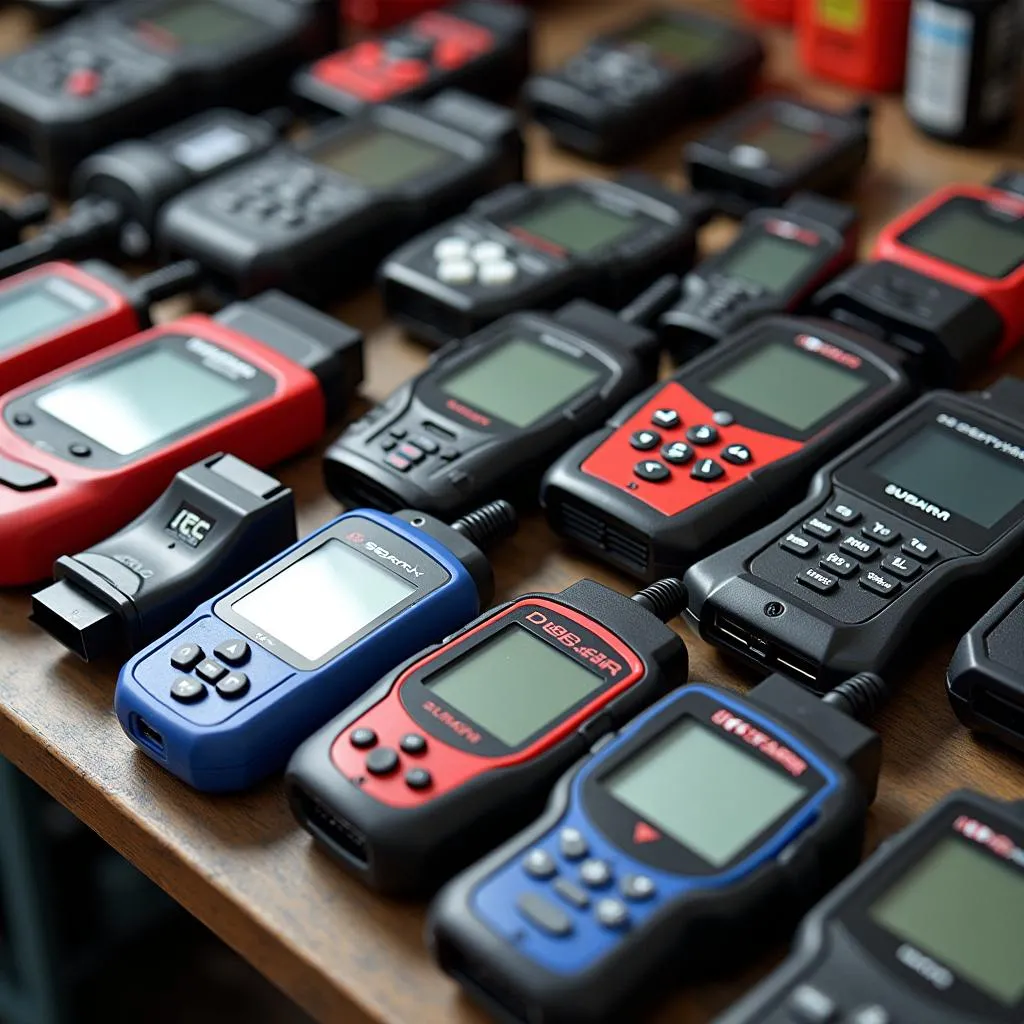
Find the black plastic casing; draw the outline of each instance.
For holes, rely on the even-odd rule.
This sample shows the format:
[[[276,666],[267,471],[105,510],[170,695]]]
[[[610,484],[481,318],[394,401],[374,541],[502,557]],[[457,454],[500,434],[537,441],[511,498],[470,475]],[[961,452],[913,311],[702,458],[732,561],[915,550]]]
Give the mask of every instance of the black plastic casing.
[[[897,352],[847,328],[817,320],[775,315],[756,321],[677,371],[673,379],[708,402],[700,382],[724,372],[752,349],[806,332],[859,354],[876,380],[868,400],[850,410],[848,415],[824,427],[791,456],[765,462],[744,479],[674,515],[667,515],[580,468],[587,459],[661,390],[667,382],[658,382],[629,401],[598,430],[583,438],[551,464],[541,482],[540,499],[552,528],[584,551],[647,583],[668,576],[680,576],[698,559],[718,549],[791,506],[794,494],[803,491],[817,468],[911,399],[915,391]],[[688,474],[688,466],[677,471]]]
[[[712,115],[742,100],[752,90],[766,57],[758,35],[726,20],[703,16],[692,11],[666,8],[642,17],[612,33],[595,38],[566,65],[528,78],[522,95],[530,115],[551,132],[557,144],[598,161],[616,163],[628,159],[640,149],[657,142],[684,123]],[[676,22],[684,28],[705,29],[721,37],[720,51],[707,58],[677,62],[644,45],[621,37],[645,28],[645,23],[663,19]],[[633,73],[620,71],[623,62],[628,60]],[[635,84],[644,75],[643,86]]]
[[[315,305],[327,304],[370,280],[381,260],[401,242],[463,209],[474,198],[523,177],[523,147],[514,112],[457,90],[448,90],[429,99],[375,107],[349,121],[334,117],[301,142],[280,145],[261,157],[184,193],[163,208],[158,231],[160,248],[169,255],[193,257],[203,265],[217,294],[245,298],[269,287],[279,287]],[[317,162],[321,154],[327,162],[334,149],[377,128],[436,146],[450,154],[452,159],[391,187],[373,188]],[[324,212],[307,207],[295,226],[276,218],[276,189],[286,188],[304,174],[316,178],[316,188],[334,204]],[[252,188],[259,188],[272,207],[265,217],[247,213],[257,200]],[[247,198],[237,208],[232,205],[242,194]]]
[[[738,215],[760,207],[780,207],[797,191],[810,191],[825,195],[838,195],[850,187],[866,163],[869,151],[869,117],[866,111],[831,111],[790,97],[769,97],[753,101],[735,114],[720,122],[704,137],[685,145],[683,160],[692,189],[714,194],[721,208]],[[793,125],[822,139],[820,147],[801,161],[774,167],[767,153],[760,159],[749,152],[753,147],[743,142],[744,133],[775,122]]]
[[[338,7],[336,0],[226,0],[264,23],[263,27],[245,35],[232,45],[199,45],[176,48],[133,27],[162,11],[167,0],[120,0],[84,13],[37,39],[33,46],[0,62],[0,169],[31,186],[62,195],[77,164],[96,150],[137,133],[141,125],[151,132],[218,103],[257,112],[280,100],[296,67],[333,47],[337,41]],[[101,74],[119,73],[121,78],[87,96],[68,95],[56,70],[51,80],[49,66],[75,52],[95,53],[110,63]]]
[[[960,387],[987,364],[1002,341],[1005,328],[1000,314],[982,298],[889,261],[877,261],[856,265],[826,284],[811,300],[812,311],[866,332],[904,351],[920,379],[932,386]]]
[[[773,523],[697,562],[685,575],[690,604],[684,617],[708,642],[724,648],[761,671],[787,671],[818,691],[827,691],[858,672],[868,671],[893,679],[920,653],[920,645],[947,625],[964,629],[963,618],[975,615],[1024,571],[1024,494],[1015,508],[987,530],[897,486],[869,467],[904,440],[923,429],[951,429],[950,419],[964,427],[957,435],[991,437],[1024,452],[1024,381],[1004,377],[986,392],[966,395],[943,391],[929,392],[816,473],[805,500]],[[834,539],[821,543],[821,554],[840,548],[844,534],[858,535],[878,519],[903,540],[918,539],[933,549],[917,576],[886,597],[877,598],[855,578],[870,571],[886,573],[874,559],[901,553],[900,543],[883,544],[877,554],[854,559],[857,570],[833,592],[821,593],[797,583],[797,576],[820,565],[817,559],[788,555],[781,542],[813,518],[823,519],[836,503],[859,509],[864,517],[848,528],[838,524]]]
[[[516,313],[503,318],[467,340],[439,351],[428,369],[399,387],[390,397],[347,428],[324,455],[326,486],[341,501],[389,510],[405,507],[419,508],[447,519],[496,497],[504,497],[517,507],[535,503],[540,476],[558,453],[596,427],[621,403],[656,379],[660,352],[655,334],[624,322],[606,310],[580,299],[554,314]],[[439,381],[508,342],[547,335],[600,368],[600,377],[584,391],[534,424],[521,429],[486,416],[482,426],[478,414],[461,403],[446,402]],[[405,473],[393,470],[384,459],[394,432],[436,437],[441,450]]]
[[[85,660],[112,654],[127,657],[172,628],[196,606],[268,561],[297,540],[293,492],[273,478],[231,455],[217,454],[177,474],[169,488],[152,507],[114,536],[81,553],[59,558],[54,567],[55,584],[34,595],[32,619]]]
[[[202,112],[147,137],[118,142],[89,156],[76,168],[70,183],[70,198],[101,197],[115,201],[124,213],[119,249],[128,256],[140,256],[149,252],[155,235],[158,215],[166,203],[188,188],[270,149],[278,139],[278,129],[266,119],[224,107]]]
[[[610,309],[620,308],[660,276],[689,269],[697,255],[697,230],[712,216],[712,203],[707,197],[675,192],[643,172],[627,171],[612,182],[594,178],[548,185],[512,184],[480,199],[458,217],[416,237],[389,255],[379,272],[379,285],[388,314],[417,338],[436,346],[463,339],[503,316],[524,309],[554,309],[574,298],[588,299]],[[640,227],[621,238],[584,253],[543,249],[516,236],[516,221],[541,205],[575,193],[613,211],[628,211]],[[471,241],[498,241],[521,268],[514,282],[500,286],[480,284],[450,285],[438,280],[434,246],[453,235]]]
[[[947,673],[947,692],[954,711],[962,722],[973,730],[993,736],[1024,752],[1024,580],[1021,580],[964,635],[954,654]]]
[[[807,984],[831,1002],[835,1020],[856,1020],[852,1013],[877,1007],[886,1014],[873,1019],[923,1024],[1011,1024],[1020,1020],[1020,1006],[997,1005],[939,961],[909,943],[867,923],[870,907],[928,855],[938,842],[950,841],[976,844],[977,853],[999,863],[999,870],[1015,870],[1010,864],[1002,865],[999,853],[970,838],[982,829],[1018,845],[1024,843],[1024,805],[1005,803],[968,790],[955,791],[898,834],[885,841],[864,864],[823,899],[801,923],[790,957],[769,977],[735,1005],[715,1019],[714,1024],[789,1024],[798,1019],[792,998],[797,989]],[[985,927],[980,917],[962,921],[966,930]]]
[[[521,857],[562,822],[576,775],[605,745],[601,744],[560,779],[541,818],[443,887],[427,913],[426,940],[438,965],[467,988],[495,1018],[511,1024],[608,1024],[639,1020],[660,996],[684,982],[701,981],[760,953],[796,926],[800,916],[858,864],[864,839],[866,815],[877,784],[881,743],[880,736],[830,707],[784,677],[774,676],[742,698],[810,746],[838,777],[838,788],[822,804],[818,818],[777,855],[732,884],[699,890],[671,901],[642,927],[623,931],[613,953],[597,961],[582,975],[563,975],[543,969],[481,922],[472,904],[475,889],[504,865]],[[670,711],[675,694],[661,703]]]
[[[708,257],[683,277],[683,298],[661,316],[658,323],[659,335],[676,363],[680,365],[754,320],[775,313],[796,312],[821,285],[855,259],[860,225],[859,215],[853,207],[813,194],[799,193],[779,209],[758,209],[747,215],[736,239],[726,248]],[[770,290],[728,272],[728,262],[761,237],[784,239],[804,235],[807,248],[814,251],[814,260],[792,281],[786,291]]]
[[[638,603],[592,580],[583,579],[557,594],[526,594],[487,612],[454,635],[416,655],[380,681],[368,694],[307,740],[292,757],[285,779],[291,808],[300,822],[337,861],[371,888],[393,896],[412,898],[429,896],[442,883],[538,816],[557,777],[599,740],[686,679],[688,654],[681,637]],[[640,658],[646,674],[572,734],[525,763],[482,771],[472,781],[414,809],[395,809],[364,794],[336,769],[329,754],[337,736],[390,693],[396,681],[414,664],[513,605],[538,596],[577,611],[623,640]],[[366,859],[357,863],[324,830],[325,814],[333,829],[352,830],[365,840]],[[444,741],[434,737],[428,741],[437,746]]]
[[[425,81],[402,92],[401,99],[424,99],[444,89],[455,88],[499,102],[514,95],[530,71],[532,44],[532,13],[520,5],[489,0],[463,0],[440,9],[444,14],[491,31],[496,43],[488,52],[476,56],[453,70],[434,65],[430,57],[424,58],[432,70]],[[303,114],[313,117],[335,113],[349,117],[357,116],[370,102],[351,92],[334,88],[317,75],[313,67],[306,67],[292,78],[291,89]],[[410,37],[417,38],[412,30],[415,17],[376,38],[387,52],[400,51]]]

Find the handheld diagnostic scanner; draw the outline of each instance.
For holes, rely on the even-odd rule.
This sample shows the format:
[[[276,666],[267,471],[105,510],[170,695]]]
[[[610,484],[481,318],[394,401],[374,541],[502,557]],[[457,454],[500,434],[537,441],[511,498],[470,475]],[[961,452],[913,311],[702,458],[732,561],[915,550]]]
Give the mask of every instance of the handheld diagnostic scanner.
[[[751,93],[766,56],[757,34],[729,20],[704,16],[691,11],[666,9],[645,14],[610,33],[592,39],[584,49],[558,68],[533,75],[524,86],[524,98],[529,114],[549,131],[557,144],[595,160],[618,162],[630,157],[640,148],[662,140],[686,122],[713,115]]]
[[[906,350],[920,365],[928,378],[940,384],[955,386],[990,362],[1002,359],[1024,340],[1024,195],[996,186],[954,185],[940,189],[895,220],[879,234],[870,261],[845,272],[824,287],[814,299],[814,310],[879,336]]]
[[[362,694],[395,665],[469,621],[491,600],[494,577],[481,548],[515,530],[516,514],[507,502],[497,502],[479,509],[450,526],[424,514],[407,510],[394,515],[363,509],[346,513],[198,608],[192,615],[128,662],[119,673],[114,705],[125,734],[148,756],[194,788],[209,792],[246,789],[283,767],[298,744]]]
[[[248,295],[273,285],[316,303],[336,300],[340,293],[370,279],[380,261],[401,242],[459,211],[478,196],[522,177],[522,144],[514,112],[456,90],[448,90],[430,99],[372,107],[351,121],[333,117],[300,142],[280,144],[268,154],[186,192],[163,207],[158,234],[163,250],[200,260],[216,289],[231,295]]]
[[[181,261],[134,280],[104,261],[91,260],[78,264],[62,261],[48,263],[0,282],[0,395],[150,327],[150,307],[156,302],[187,290],[200,281],[200,267],[193,261]]]
[[[757,99],[717,124],[706,136],[685,145],[683,156],[692,189],[713,194],[719,207],[741,215],[757,208],[781,208],[796,192],[806,191],[835,196],[849,189],[867,162],[869,151],[871,108],[863,105],[844,111],[819,107],[794,97],[776,96]]]
[[[963,723],[977,732],[995,737],[1019,750],[1024,750],[1024,580],[1020,580],[968,630],[957,647],[947,673],[947,692],[954,711]]]
[[[664,623],[679,614],[686,599],[679,580],[663,580],[629,599],[595,582],[583,579],[558,594],[527,594],[487,614],[388,675],[360,701],[305,742],[293,756],[285,779],[296,818],[332,855],[370,887],[395,895],[424,895],[538,816],[557,777],[594,743],[686,678],[688,660],[684,641]]]
[[[426,10],[381,36],[362,39],[355,44],[321,58],[292,77],[291,90],[303,103],[307,114],[332,112],[352,117],[370,105],[410,98],[425,98],[449,87],[501,101],[516,91],[530,70],[532,14],[517,4],[464,0],[433,10]]]
[[[34,381],[0,400],[0,585],[17,585],[45,579],[59,556],[89,547],[138,516],[161,494],[174,474],[213,451],[226,450],[260,468],[290,457],[319,439],[330,421],[344,410],[362,378],[362,337],[357,331],[280,293],[268,292],[256,299],[231,305],[214,317],[196,314],[160,325]]]
[[[54,565],[54,583],[33,595],[31,618],[63,645],[87,661],[117,653],[125,658],[169,629],[199,603],[241,578],[296,541],[295,504],[290,488],[232,455],[216,454],[180,472],[157,502],[121,531],[85,551],[60,557]]]
[[[31,186],[62,194],[77,163],[99,149],[136,134],[141,123],[155,130],[217,104],[257,111],[279,101],[286,92],[289,76],[303,63],[329,50],[337,41],[337,5],[335,0],[116,0],[39,36],[30,47],[0,60],[0,169]]]
[[[609,420],[554,461],[542,479],[540,498],[553,529],[587,552],[643,580],[682,574],[693,562],[792,506],[795,490],[805,488],[815,470],[910,399],[914,391],[898,352],[854,331],[821,321],[771,315],[754,323],[626,403]]]
[[[864,675],[848,681],[832,707],[784,676],[772,676],[745,696],[708,684],[684,685],[597,746],[560,779],[542,816],[516,837],[448,884],[430,907],[426,935],[438,964],[499,1019],[527,1024],[604,1024],[635,1019],[663,988],[761,950],[856,865],[859,859],[867,810],[875,795],[881,754],[880,736],[847,714],[868,715],[885,694],[879,678]]]
[[[1004,377],[985,393],[967,394],[937,391],[926,394],[817,472],[805,500],[774,522],[693,565],[686,575],[689,597],[688,616],[706,640],[765,670],[789,671],[807,685],[825,691],[856,668],[888,674],[921,651],[920,642],[933,635],[941,622],[962,617],[976,601],[989,606],[1024,566],[1024,381]]]
[[[260,117],[226,109],[213,109],[193,116],[149,136],[117,142],[88,156],[74,171],[69,189],[73,202],[66,217],[44,226],[31,238],[0,253],[0,274],[14,274],[47,261],[98,256],[139,258],[151,255],[158,214],[169,200],[194,185],[269,149],[277,140],[279,131],[291,117],[280,108]]]
[[[675,193],[645,174],[630,171],[612,182],[591,178],[553,185],[515,184],[482,198],[454,219],[416,237],[390,255],[381,268],[379,279],[384,304],[390,316],[415,336],[436,346],[465,338],[503,316],[525,309],[553,309],[575,298],[585,298],[609,308],[620,308],[661,275],[682,273],[692,265],[697,251],[697,229],[709,220],[714,209],[706,197]]]
[[[602,422],[623,401],[657,378],[659,347],[655,334],[637,325],[678,294],[679,280],[670,276],[658,282],[620,317],[581,299],[552,314],[521,312],[510,314],[459,344],[453,343],[438,353],[427,369],[398,388],[387,400],[346,429],[325,455],[324,468],[328,489],[342,501],[365,503],[387,509],[412,505],[444,516],[499,495],[533,503],[542,471],[559,452]]]
[[[658,333],[677,363],[683,363],[754,320],[775,313],[794,312],[831,277],[851,264],[856,256],[861,220],[853,207],[809,193],[798,193],[781,208],[757,210],[747,215],[736,238],[726,248],[704,259],[683,277],[683,297],[659,318]]]
[[[964,789],[951,794],[915,822],[884,844],[854,873],[803,920],[791,957],[759,987],[716,1020],[716,1024],[789,1024],[793,1021],[849,1021],[856,1024],[903,1020],[933,1024],[1013,1024],[1024,1016],[1024,974],[1021,970],[1021,951],[1024,947],[1024,802],[1007,803]]]

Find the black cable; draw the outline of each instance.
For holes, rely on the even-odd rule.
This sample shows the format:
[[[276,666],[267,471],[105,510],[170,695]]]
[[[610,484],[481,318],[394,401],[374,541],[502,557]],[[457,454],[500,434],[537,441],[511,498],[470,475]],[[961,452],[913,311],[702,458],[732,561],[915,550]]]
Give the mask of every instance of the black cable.
[[[51,207],[50,200],[45,194],[35,193],[14,204],[0,207],[0,249],[15,245],[20,241],[23,230],[29,226],[46,220],[50,213]]]
[[[514,507],[507,500],[499,499],[483,506],[454,521],[451,525],[452,529],[464,535],[480,548],[484,550],[514,534],[518,527],[518,516]]]
[[[873,673],[865,672],[856,675],[840,684],[822,697],[822,701],[837,708],[857,721],[866,722],[871,719],[887,700],[890,694],[890,687],[881,677]]]
[[[198,261],[191,259],[184,259],[158,269],[133,281],[133,289],[141,304],[148,306],[165,299],[173,297],[189,290],[202,282],[204,278],[203,269]]]
[[[680,296],[682,287],[680,278],[674,274],[665,274],[620,311],[617,315],[623,322],[642,327],[649,326],[655,319],[674,305]]]
[[[634,595],[631,599],[644,607],[666,623],[683,612],[688,604],[688,594],[682,580],[675,578],[666,578],[651,584]]]
[[[86,197],[72,205],[66,218],[43,228],[37,235],[0,253],[0,276],[7,276],[25,271],[48,261],[58,259],[73,259],[83,256],[96,256],[96,250],[106,247],[116,249],[124,219],[124,211],[120,204],[111,200]]]

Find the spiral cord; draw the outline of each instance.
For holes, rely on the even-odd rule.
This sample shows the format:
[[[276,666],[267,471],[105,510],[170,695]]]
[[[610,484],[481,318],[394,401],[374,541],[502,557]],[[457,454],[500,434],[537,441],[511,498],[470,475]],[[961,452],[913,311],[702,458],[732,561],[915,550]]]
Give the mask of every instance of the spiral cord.
[[[464,535],[483,551],[513,535],[518,528],[518,515],[512,504],[502,498],[479,507],[454,521],[451,525],[452,529]]]
[[[688,600],[688,593],[681,579],[675,578],[666,578],[651,584],[634,595],[631,599],[649,610],[662,621],[666,623],[680,614],[685,610]]]
[[[823,696],[823,701],[836,707],[857,721],[864,722],[870,720],[885,703],[890,693],[888,685],[881,677],[873,673],[865,672],[851,677]]]

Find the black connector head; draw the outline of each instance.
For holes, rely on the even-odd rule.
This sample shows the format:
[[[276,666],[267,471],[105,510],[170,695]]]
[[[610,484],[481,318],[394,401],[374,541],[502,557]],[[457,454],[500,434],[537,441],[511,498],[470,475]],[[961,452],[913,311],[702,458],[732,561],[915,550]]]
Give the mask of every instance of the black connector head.
[[[29,618],[85,661],[91,661],[111,654],[128,654],[128,643],[124,632],[122,616],[117,612],[67,579],[62,579],[32,596],[32,611]]]

